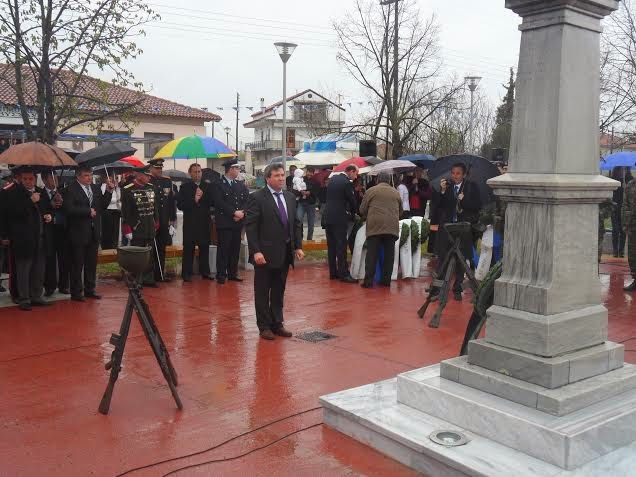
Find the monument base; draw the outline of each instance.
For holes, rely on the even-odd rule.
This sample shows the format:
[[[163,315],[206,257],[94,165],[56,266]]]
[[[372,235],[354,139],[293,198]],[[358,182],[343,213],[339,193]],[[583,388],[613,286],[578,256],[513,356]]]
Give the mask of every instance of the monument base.
[[[632,475],[636,460],[636,442],[625,444],[635,437],[636,391],[626,392],[605,403],[599,403],[564,417],[552,416],[460,384],[440,378],[439,364],[400,375],[398,378],[367,385],[322,397],[320,401],[324,409],[325,424],[364,443],[414,469],[431,476],[554,476],[586,476],[611,474],[615,477]],[[451,416],[454,408],[462,412],[460,421],[472,426],[476,422],[482,422],[492,438],[457,425],[449,421],[418,410],[398,400],[398,380],[403,384],[410,380],[416,387],[424,383],[432,389],[437,388],[438,395],[412,395],[420,402],[427,400],[431,406],[448,409],[443,415]],[[450,430],[458,431],[468,437],[469,443],[453,448],[437,444],[428,437],[435,431]],[[553,464],[514,449],[521,441],[526,441]],[[572,470],[563,470],[580,459],[588,462]],[[456,405],[459,399],[472,404],[472,408],[468,414],[465,407]],[[408,400],[402,388],[400,399]],[[545,446],[547,442],[557,443],[556,447]]]

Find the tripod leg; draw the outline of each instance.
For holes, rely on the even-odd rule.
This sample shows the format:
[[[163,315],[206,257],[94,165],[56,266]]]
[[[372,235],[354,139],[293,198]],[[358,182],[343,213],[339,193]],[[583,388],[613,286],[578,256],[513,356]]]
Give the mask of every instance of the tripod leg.
[[[155,322],[150,311],[149,307],[141,295],[139,296],[140,302],[146,314],[147,319],[151,329],[152,329],[158,340],[160,349],[165,357],[171,375],[174,382],[175,386],[178,386],[178,377],[176,371],[173,366],[171,362],[169,354],[161,335]]]
[[[132,292],[129,292],[129,296],[123,320],[120,328],[119,335],[112,334],[110,341],[115,347],[111,355],[111,360],[105,365],[105,369],[111,371],[108,384],[99,406],[99,412],[105,415],[109,413],[110,404],[115,383],[117,381],[120,370],[125,346],[130,327],[133,311],[133,301],[131,297]]]
[[[456,258],[452,255],[444,278],[444,282],[440,291],[440,302],[433,316],[430,321],[428,326],[432,328],[438,328],[440,323],[442,313],[446,305],[448,300],[448,296],[451,285],[451,281],[454,275],[455,270],[456,266]]]
[[[147,313],[141,298],[140,294],[133,295],[134,305],[136,312],[145,335],[151,347],[159,365],[163,375],[169,387],[173,397],[179,410],[183,409],[183,405],[177,392],[173,374],[174,370],[168,356],[160,334],[154,323]]]
[[[461,251],[461,250],[457,249],[457,254],[459,258],[460,265],[462,268],[466,276],[468,277],[471,289],[475,293],[478,288],[478,284],[473,271],[470,267],[466,265],[466,260]]]
[[[417,316],[418,315],[420,319],[423,319],[428,307],[430,304],[432,300],[432,291],[429,293],[425,302],[420,308],[417,312]]]

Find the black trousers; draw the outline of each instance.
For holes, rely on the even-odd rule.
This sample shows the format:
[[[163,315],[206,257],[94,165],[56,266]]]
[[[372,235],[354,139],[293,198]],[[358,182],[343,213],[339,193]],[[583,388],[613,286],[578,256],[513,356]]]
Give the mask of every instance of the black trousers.
[[[286,264],[283,268],[274,268],[255,266],[254,284],[255,304],[257,323],[259,331],[270,330],[276,330],[282,328],[284,323],[283,311],[284,303],[284,296],[289,268]]]
[[[343,278],[349,275],[347,260],[347,224],[340,225],[327,225],[326,229],[326,233],[328,249],[328,257],[330,276],[332,277]]]
[[[81,296],[83,291],[84,294],[90,294],[95,292],[96,284],[96,275],[97,259],[99,243],[93,240],[84,245],[72,244],[71,256],[70,291],[72,296]]]
[[[119,236],[121,212],[116,209],[106,209],[101,216],[102,225],[101,238],[101,245],[103,250],[117,249],[119,240]]]
[[[384,258],[383,262],[381,283],[385,285],[390,285],[394,262],[396,236],[386,234],[367,237],[367,251],[365,267],[365,284],[373,284],[380,247],[384,250]]]
[[[17,274],[16,280],[17,292],[17,301],[20,303],[31,303],[32,300],[41,300],[42,297],[45,261],[43,239],[41,239],[37,247],[29,257],[15,257],[15,262]]]
[[[208,234],[207,238],[192,236],[194,237],[184,237],[182,268],[182,278],[190,278],[193,274],[193,266],[195,246],[199,248],[199,257],[198,261],[199,265],[199,273],[203,276],[210,276],[209,254],[210,240]]]
[[[64,225],[54,225],[46,239],[47,241],[45,245],[46,261],[44,279],[44,289],[48,292],[52,292],[56,289],[64,290],[68,290],[69,286],[70,263],[69,256],[71,249],[66,239],[66,233]]]
[[[162,277],[162,272],[165,279],[166,274],[165,267],[165,263],[166,247],[171,243],[171,239],[167,231],[161,229],[157,231],[156,238],[156,252],[154,252],[154,275],[155,281],[161,281]],[[158,255],[158,261],[156,260]]]
[[[217,255],[217,278],[236,277],[238,274],[238,264],[240,252],[242,227],[236,227],[229,229],[217,229],[217,238],[218,242]]]

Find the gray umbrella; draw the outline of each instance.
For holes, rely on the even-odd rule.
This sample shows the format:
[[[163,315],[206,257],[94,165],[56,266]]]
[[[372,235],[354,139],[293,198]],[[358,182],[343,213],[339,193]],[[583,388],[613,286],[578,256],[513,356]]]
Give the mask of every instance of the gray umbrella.
[[[371,176],[374,176],[384,172],[391,174],[396,174],[410,171],[415,169],[416,165],[409,161],[401,160],[389,160],[378,164],[372,167],[368,174]]]

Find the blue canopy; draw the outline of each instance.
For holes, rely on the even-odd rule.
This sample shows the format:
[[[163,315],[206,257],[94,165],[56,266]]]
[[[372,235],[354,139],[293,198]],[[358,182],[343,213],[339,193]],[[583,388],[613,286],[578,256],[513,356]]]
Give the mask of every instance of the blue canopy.
[[[600,164],[600,169],[603,171],[611,171],[615,167],[629,167],[631,168],[636,167],[636,152],[618,152],[609,155],[601,159]]]
[[[419,167],[423,169],[429,169],[433,164],[436,160],[435,156],[428,154],[413,154],[405,156],[399,158],[399,160],[404,160],[409,161],[415,164]]]

